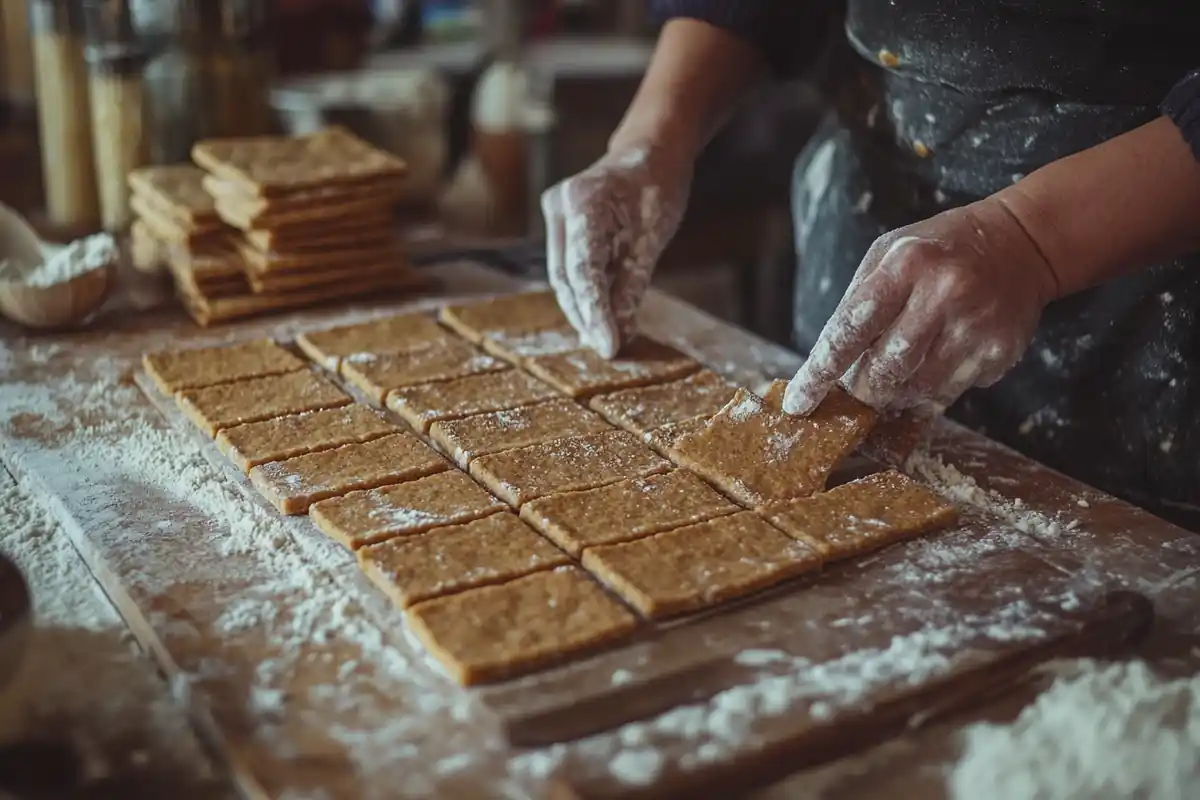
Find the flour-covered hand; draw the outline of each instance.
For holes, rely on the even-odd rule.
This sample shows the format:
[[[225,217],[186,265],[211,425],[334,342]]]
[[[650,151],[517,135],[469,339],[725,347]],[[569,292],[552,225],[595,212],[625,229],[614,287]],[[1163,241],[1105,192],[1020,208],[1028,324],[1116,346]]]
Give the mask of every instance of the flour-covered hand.
[[[546,190],[541,201],[547,229],[547,263],[549,278],[565,315],[580,334],[582,342],[611,359],[636,332],[637,314],[658,260],[680,224],[691,184],[691,165],[660,149],[648,146],[629,148],[609,153],[587,169]]]
[[[1059,294],[1055,273],[1033,240],[1003,202],[990,198],[959,209],[954,209],[880,237],[868,251],[844,297],[823,330],[809,357],[787,388],[785,410],[806,415],[820,403],[833,383],[840,379],[854,396],[879,409],[934,405],[943,410],[969,388],[992,385],[1017,363],[1033,336],[1045,305]]]

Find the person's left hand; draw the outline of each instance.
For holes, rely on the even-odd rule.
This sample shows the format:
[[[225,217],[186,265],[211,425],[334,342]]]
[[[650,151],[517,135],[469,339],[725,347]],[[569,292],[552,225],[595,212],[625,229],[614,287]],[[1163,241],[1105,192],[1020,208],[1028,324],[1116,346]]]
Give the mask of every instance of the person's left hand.
[[[1045,305],[1059,295],[1056,274],[1021,224],[1002,201],[989,198],[962,208],[949,210],[921,222],[885,234],[871,246],[841,302],[825,326],[810,355],[788,387],[783,408],[790,413],[808,414],[819,405],[834,382],[844,377],[845,388],[858,399],[878,409],[934,405],[940,413],[970,387],[992,385],[1017,363],[1033,336]]]

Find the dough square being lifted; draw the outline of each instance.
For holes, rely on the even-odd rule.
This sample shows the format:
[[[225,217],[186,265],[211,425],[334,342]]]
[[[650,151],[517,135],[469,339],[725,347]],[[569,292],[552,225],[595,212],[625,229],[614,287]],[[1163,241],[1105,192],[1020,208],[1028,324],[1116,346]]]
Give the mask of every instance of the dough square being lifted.
[[[391,391],[409,386],[446,380],[471,375],[512,369],[507,363],[483,353],[469,344],[457,339],[449,339],[404,352],[378,355],[361,353],[342,358],[341,375],[381,407]]]
[[[895,467],[901,466],[921,443],[930,428],[931,419],[912,411],[882,413],[874,412],[838,387],[834,387],[836,391],[846,396],[846,404],[858,403],[862,406],[864,415],[876,414],[877,420],[869,435],[858,447],[860,453],[880,464]],[[774,410],[781,411],[788,381],[776,379],[770,384],[764,396],[764,402]]]
[[[430,316],[422,314],[404,314],[362,323],[303,333],[296,340],[297,346],[311,359],[325,368],[337,372],[342,358],[359,353],[381,354],[402,352],[449,339],[451,335]]]
[[[470,685],[516,677],[604,647],[630,635],[638,626],[637,618],[578,567],[567,566],[535,573],[502,584],[478,588],[416,604],[406,611],[406,617],[415,635],[461,685]]]
[[[442,308],[438,316],[444,324],[476,344],[481,344],[488,338],[527,334],[551,330],[566,331],[571,329],[569,322],[562,312],[552,291],[547,290],[504,295],[471,303],[450,305]]]
[[[560,353],[525,358],[525,366],[533,374],[571,397],[582,398],[602,393],[680,379],[700,369],[700,365],[693,359],[666,345],[644,337],[635,338],[614,360],[605,359],[589,348]]]
[[[399,433],[364,443],[351,444],[282,461],[271,462],[254,467],[249,473],[252,484],[283,514],[303,514],[314,502],[358,490],[369,489],[419,478],[448,469],[450,463],[410,433]]]
[[[388,394],[387,405],[417,431],[428,432],[430,425],[435,422],[524,406],[556,398],[558,394],[552,388],[520,370],[510,369],[398,389]]]
[[[740,388],[732,401],[702,429],[682,436],[670,447],[671,457],[678,463],[695,471],[743,505],[756,508],[781,500],[810,495],[823,489],[830,473],[868,434],[875,419],[873,412],[837,390],[833,390],[810,417],[793,416],[769,409],[762,399]]]
[[[555,493],[593,488],[630,478],[643,477],[667,471],[672,465],[657,455],[626,431],[614,430],[582,436],[574,436],[480,457],[471,462],[469,473],[513,507],[518,507],[529,501]]]
[[[504,511],[464,524],[435,528],[422,534],[393,539],[358,550],[359,564],[368,577],[401,608],[407,608],[418,602],[486,585],[501,583],[533,573],[573,563],[570,557],[531,529],[510,512]]]
[[[314,410],[334,408],[350,404],[353,399],[329,380],[307,369],[303,371],[243,380],[178,392],[177,402],[183,413],[209,435],[214,437],[222,430],[247,423]]]
[[[644,478],[630,479],[595,489],[557,494],[531,501],[521,508],[520,516],[573,556],[579,557],[585,548],[628,541],[740,511],[739,507],[687,470],[674,470],[669,472]]]
[[[271,340],[264,339],[227,346],[168,350],[143,355],[144,368],[155,384],[165,394],[174,394],[181,390],[199,388],[248,378],[296,372],[307,368],[305,362]]]
[[[463,469],[468,469],[470,462],[480,456],[501,452],[566,437],[612,430],[612,426],[598,415],[571,400],[559,399],[536,404],[471,416],[460,419],[435,422],[430,429],[430,437]]]
[[[309,512],[314,522],[326,535],[352,550],[396,537],[420,533],[433,528],[471,521],[508,508],[504,503],[490,494],[464,473],[456,470],[449,470],[408,482],[362,491],[354,491],[342,496],[319,501],[310,507]]]
[[[705,369],[679,380],[661,384],[624,390],[592,397],[588,405],[614,424],[640,436],[668,424],[701,417],[710,417],[716,414],[732,399],[738,388],[715,373]]]
[[[305,412],[237,426],[223,430],[215,437],[218,448],[245,473],[257,465],[356,442],[363,442],[401,431],[399,427],[383,418],[380,413],[361,404],[352,404],[336,408]]]
[[[822,558],[813,548],[788,538],[754,513],[746,511],[624,543],[594,547],[583,552],[582,564],[647,618],[657,619],[695,611],[753,593],[822,566]]]
[[[769,521],[790,536],[815,548],[828,560],[838,560],[870,552],[897,542],[949,527],[958,520],[957,510],[932,491],[897,471],[887,470],[844,484],[824,493],[771,505],[761,512]]]

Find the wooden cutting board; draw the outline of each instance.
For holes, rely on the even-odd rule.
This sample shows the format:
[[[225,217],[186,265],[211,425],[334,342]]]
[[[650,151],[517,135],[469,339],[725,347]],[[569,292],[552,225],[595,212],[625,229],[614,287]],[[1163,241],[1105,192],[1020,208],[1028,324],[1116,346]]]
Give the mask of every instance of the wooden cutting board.
[[[351,557],[302,518],[280,520],[277,528],[299,554],[290,568],[310,571],[313,586],[333,584],[364,616],[345,637],[323,633],[290,653],[268,625],[230,627],[227,611],[253,603],[286,612],[310,599],[290,592],[264,597],[282,557],[231,551],[205,511],[146,485],[72,470],[71,444],[79,428],[24,412],[19,394],[34,385],[59,386],[68,405],[91,375],[136,372],[140,353],[167,345],[268,335],[289,339],[299,330],[401,309],[397,306],[310,313],[201,333],[169,316],[142,320],[142,328],[57,340],[55,356],[18,358],[0,392],[0,407],[10,413],[0,434],[5,462],[43,494],[140,640],[172,676],[206,736],[226,756],[241,787],[256,797],[326,790],[334,797],[449,796],[691,796],[723,786],[744,789],[821,756],[821,745],[842,738],[852,750],[871,729],[892,729],[915,708],[929,708],[930,693],[972,697],[982,681],[1012,679],[1013,665],[1079,647],[1100,650],[1138,636],[1147,615],[1138,603],[1104,605],[1108,592],[1120,586],[1169,594],[1166,617],[1177,614],[1178,591],[1200,552],[1188,534],[1048,472],[947,423],[934,445],[947,459],[990,477],[1009,495],[1028,498],[1023,511],[984,497],[956,531],[898,547],[701,617],[668,624],[624,648],[510,683],[466,691],[441,676],[403,632],[402,616],[362,578]],[[659,294],[647,300],[650,334],[676,344],[745,386],[792,372],[798,359]],[[102,424],[105,437],[151,429],[187,454],[196,434],[136,392]],[[463,265],[438,268],[439,277],[462,294],[495,291],[510,285],[489,272]],[[1080,528],[1057,537],[1018,531],[1032,513],[1078,516]],[[228,481],[248,506],[266,507],[209,445],[204,451],[213,480]],[[262,703],[264,666],[286,664],[271,686],[278,702]]]

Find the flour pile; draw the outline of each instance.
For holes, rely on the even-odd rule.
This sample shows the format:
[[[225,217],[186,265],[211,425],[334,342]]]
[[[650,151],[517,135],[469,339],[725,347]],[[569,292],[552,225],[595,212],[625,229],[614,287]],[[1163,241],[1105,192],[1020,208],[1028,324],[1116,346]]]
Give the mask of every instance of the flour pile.
[[[948,781],[955,798],[1001,797],[1010,800],[1063,800],[1078,798],[1138,798],[1142,800],[1181,800],[1200,797],[1200,676],[1169,681],[1158,678],[1142,661],[1109,665],[1083,660],[1062,665],[1057,681],[1010,725],[980,724],[967,729],[964,754]]]

